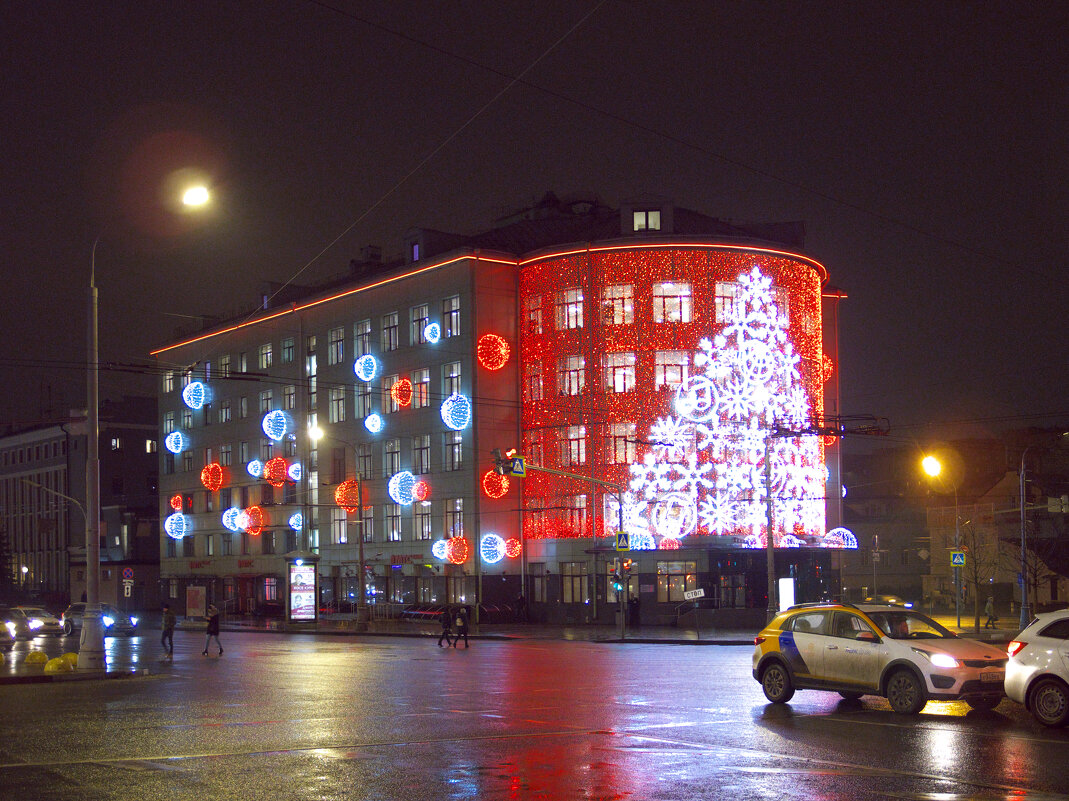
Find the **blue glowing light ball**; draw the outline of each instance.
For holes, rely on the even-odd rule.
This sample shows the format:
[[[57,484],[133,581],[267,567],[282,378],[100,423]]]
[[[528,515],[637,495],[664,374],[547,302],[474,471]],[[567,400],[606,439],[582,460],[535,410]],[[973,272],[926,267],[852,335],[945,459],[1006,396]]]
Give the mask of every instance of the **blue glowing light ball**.
[[[413,491],[416,480],[414,475],[407,471],[402,471],[392,476],[389,481],[388,491],[391,498],[397,503],[403,505],[410,505],[414,499],[414,495]]]
[[[376,376],[378,369],[378,364],[374,357],[370,355],[364,355],[355,361],[354,366],[354,374],[361,380],[366,382],[370,381]]]
[[[303,514],[300,512],[296,512],[290,516],[288,520],[288,526],[295,531],[300,531],[303,526]]]
[[[488,534],[481,537],[480,549],[483,561],[489,564],[494,564],[502,560],[505,554],[505,542],[503,538],[495,534]]]
[[[249,461],[246,468],[249,475],[255,478],[259,478],[263,476],[264,469],[264,465],[262,461],[258,459]]]
[[[165,446],[170,453],[178,454],[184,451],[190,444],[187,436],[181,430],[176,430],[167,435],[165,439]]]
[[[447,552],[448,544],[446,540],[438,540],[433,543],[431,551],[434,557],[440,560],[445,560],[447,557]]]
[[[429,323],[424,329],[423,335],[427,342],[434,344],[440,341],[441,335],[441,329],[439,323]]]
[[[182,395],[183,400],[190,409],[199,410],[210,400],[209,393],[207,386],[201,382],[198,381],[189,383],[183,390]]]
[[[190,521],[188,517],[180,513],[174,513],[166,518],[164,522],[165,531],[172,539],[182,539],[190,530]]]
[[[457,392],[444,400],[441,409],[441,415],[444,423],[453,430],[459,431],[467,427],[471,421],[471,401],[465,396]]]
[[[292,427],[290,423],[289,416],[284,412],[277,410],[266,413],[263,419],[262,428],[266,436],[275,441],[280,441]]]
[[[371,433],[379,433],[383,427],[383,421],[381,416],[377,413],[373,413],[364,419],[364,427]]]

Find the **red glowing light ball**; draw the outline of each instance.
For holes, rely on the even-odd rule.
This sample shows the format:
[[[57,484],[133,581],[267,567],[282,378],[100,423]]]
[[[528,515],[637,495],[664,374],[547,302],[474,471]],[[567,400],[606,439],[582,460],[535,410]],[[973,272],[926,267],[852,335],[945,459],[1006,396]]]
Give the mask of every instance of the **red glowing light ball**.
[[[170,500],[170,507],[176,511],[181,511],[183,507],[183,497],[179,494],[175,494]]]
[[[681,546],[679,539],[666,538],[662,539],[658,547],[661,550],[678,550]]]
[[[205,466],[201,472],[200,479],[204,487],[211,492],[215,492],[222,486],[223,480],[223,470],[221,464],[214,462]]]
[[[263,510],[258,506],[253,506],[246,509],[245,513],[248,523],[245,530],[251,535],[256,536],[261,534],[265,523],[265,516]]]
[[[446,552],[448,561],[454,564],[462,564],[467,561],[470,551],[470,547],[467,540],[462,537],[452,537],[447,540],[447,550]]]
[[[407,408],[411,404],[413,393],[413,387],[411,381],[405,377],[393,384],[390,390],[391,396],[396,404],[402,408]]]
[[[359,506],[359,485],[357,481],[351,479],[342,482],[336,489],[335,494],[335,502],[348,513],[352,513],[358,510]]]
[[[425,481],[418,481],[413,486],[412,490],[414,499],[421,502],[427,499],[430,494],[430,485]]]
[[[492,499],[498,499],[504,496],[509,490],[509,481],[507,477],[499,474],[492,470],[486,472],[482,478],[482,487],[485,494]]]
[[[522,545],[519,539],[514,538],[510,538],[505,541],[505,553],[508,558],[518,558],[522,551]]]
[[[273,486],[279,488],[285,484],[288,478],[288,464],[285,458],[281,457],[276,457],[269,460],[264,466],[263,476],[265,480]]]
[[[476,354],[481,365],[487,369],[493,371],[501,369],[508,361],[510,354],[510,347],[507,341],[499,335],[493,334],[484,334],[477,342]]]

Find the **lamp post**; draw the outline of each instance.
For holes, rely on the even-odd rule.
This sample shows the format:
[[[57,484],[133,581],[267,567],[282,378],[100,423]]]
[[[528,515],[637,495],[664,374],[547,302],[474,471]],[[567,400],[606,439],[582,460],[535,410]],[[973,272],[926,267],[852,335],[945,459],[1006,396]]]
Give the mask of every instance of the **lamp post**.
[[[922,459],[921,466],[926,475],[935,479],[944,473],[944,467],[942,461],[934,455],[927,455]],[[951,476],[948,480],[953,480],[954,502],[954,522],[955,528],[954,543],[955,551],[960,545],[960,535],[958,493],[958,487],[956,477]],[[955,608],[957,620],[957,628],[961,628],[961,614],[960,569],[959,565],[954,565],[953,570],[955,594]]]
[[[1027,627],[1031,619],[1031,615],[1027,589],[1028,577],[1026,555],[1026,536],[1027,526],[1026,503],[1026,467],[1025,460],[1027,453],[1031,446],[1027,446],[1022,453],[1019,475],[1020,495],[1020,526],[1021,596],[1020,619],[1019,623],[1022,630]]]

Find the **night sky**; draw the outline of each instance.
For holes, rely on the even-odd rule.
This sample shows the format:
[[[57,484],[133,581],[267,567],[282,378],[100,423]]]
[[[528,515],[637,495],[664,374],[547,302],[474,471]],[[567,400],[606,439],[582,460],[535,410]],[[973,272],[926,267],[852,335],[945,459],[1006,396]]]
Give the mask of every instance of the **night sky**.
[[[131,366],[101,374],[102,395],[154,391],[149,353],[200,314],[228,316],[254,303],[263,281],[313,283],[341,273],[368,243],[395,257],[410,226],[473,234],[546,193],[596,192],[608,204],[651,193],[712,216],[749,221],[806,221],[808,253],[828,266],[831,283],[849,294],[841,309],[843,411],[885,417],[902,436],[924,438],[938,431],[982,435],[1010,427],[1069,422],[1067,131],[1069,3],[770,3],[602,1],[476,2],[35,2],[16,0],[2,5],[3,294],[0,425],[37,421],[85,405],[86,309],[93,242],[100,299],[101,361]],[[203,173],[214,189],[213,209],[197,218],[173,214],[162,205],[165,178],[180,167]]]

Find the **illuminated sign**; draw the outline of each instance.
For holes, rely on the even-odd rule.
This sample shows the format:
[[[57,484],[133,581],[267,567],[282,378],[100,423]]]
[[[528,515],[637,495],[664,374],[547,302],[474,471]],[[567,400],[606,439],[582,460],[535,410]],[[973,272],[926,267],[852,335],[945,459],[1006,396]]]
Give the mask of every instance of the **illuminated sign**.
[[[316,617],[316,565],[311,563],[289,563],[289,593],[290,597],[289,610],[290,621],[314,621]]]

